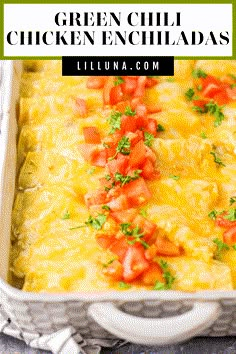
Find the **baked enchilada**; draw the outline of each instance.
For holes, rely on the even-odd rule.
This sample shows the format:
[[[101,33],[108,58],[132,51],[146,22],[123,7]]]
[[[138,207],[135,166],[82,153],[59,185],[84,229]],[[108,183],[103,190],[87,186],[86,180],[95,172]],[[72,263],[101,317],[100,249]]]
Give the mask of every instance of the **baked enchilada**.
[[[24,291],[43,292],[55,292],[121,289],[168,289],[190,291],[209,289],[233,289],[236,285],[236,95],[236,61],[175,61],[175,77],[122,76],[114,77],[62,77],[60,61],[25,61],[21,82],[21,96],[20,100],[16,194],[12,215],[11,281],[12,285],[21,284]]]

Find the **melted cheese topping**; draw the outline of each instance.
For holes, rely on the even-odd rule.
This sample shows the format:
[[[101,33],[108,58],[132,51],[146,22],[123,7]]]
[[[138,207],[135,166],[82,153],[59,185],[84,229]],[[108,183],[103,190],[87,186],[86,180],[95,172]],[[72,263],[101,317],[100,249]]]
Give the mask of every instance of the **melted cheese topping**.
[[[84,203],[84,194],[98,188],[99,180],[105,174],[101,167],[92,168],[81,155],[79,145],[84,143],[83,126],[97,126],[102,137],[107,136],[109,129],[107,121],[111,110],[103,108],[102,90],[90,90],[86,87],[87,77],[61,77],[61,65],[60,61],[27,61],[22,78],[19,122],[17,191],[12,216],[12,242],[11,259],[12,283],[16,285],[16,278],[23,278],[23,290],[39,292],[63,292],[67,291],[119,289],[117,282],[106,277],[102,272],[103,264],[111,259],[111,253],[100,248],[95,239],[96,232],[91,228],[75,228],[88,219],[89,213]],[[144,206],[150,220],[157,224],[159,232],[184,250],[184,255],[177,257],[160,257],[168,262],[169,268],[176,279],[172,289],[188,291],[211,289],[232,289],[236,284],[236,251],[232,249],[223,251],[221,259],[216,261],[216,244],[212,241],[217,238],[222,241],[223,230],[207,215],[213,210],[229,210],[229,198],[236,195],[236,100],[223,107],[225,118],[219,127],[214,127],[214,116],[208,113],[202,115],[192,109],[192,103],[186,99],[185,92],[194,85],[192,70],[199,68],[216,77],[221,77],[236,73],[236,61],[176,61],[174,78],[160,77],[158,85],[146,91],[145,102],[158,102],[162,110],[152,116],[166,129],[154,141],[153,148],[157,157],[158,168],[161,172],[161,179],[147,182],[153,195],[152,200]],[[85,99],[88,107],[88,116],[82,119],[75,108],[74,102],[77,97]],[[219,166],[211,153],[216,148],[225,166]],[[136,284],[131,288],[144,288],[140,285]]]

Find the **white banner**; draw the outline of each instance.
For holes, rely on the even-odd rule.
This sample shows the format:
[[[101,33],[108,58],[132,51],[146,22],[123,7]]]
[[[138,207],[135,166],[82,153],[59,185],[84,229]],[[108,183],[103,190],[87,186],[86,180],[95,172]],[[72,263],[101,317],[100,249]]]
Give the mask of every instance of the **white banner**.
[[[232,56],[232,4],[210,4],[4,4],[4,56],[121,56]]]

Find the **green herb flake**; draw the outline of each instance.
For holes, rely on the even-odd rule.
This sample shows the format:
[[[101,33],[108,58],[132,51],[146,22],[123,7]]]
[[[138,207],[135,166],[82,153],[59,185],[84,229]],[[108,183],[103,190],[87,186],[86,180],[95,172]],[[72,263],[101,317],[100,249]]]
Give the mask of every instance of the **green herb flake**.
[[[233,246],[232,244],[232,248],[236,251],[236,244],[234,244]]]
[[[207,139],[206,133],[205,132],[201,132],[200,135],[203,139]]]
[[[145,137],[144,143],[146,146],[151,147],[153,142],[155,139],[154,135],[148,132],[144,132],[144,139]]]
[[[116,181],[121,183],[121,186],[123,186],[131,181],[135,180],[139,178],[140,178],[140,173],[143,171],[141,170],[136,170],[133,172],[133,176],[127,175],[122,175],[121,173],[117,172],[115,173],[115,177],[114,175]]]
[[[215,209],[211,211],[208,215],[209,218],[213,220],[216,220],[217,216],[219,213],[219,211],[218,213]]]
[[[170,77],[165,80],[168,82],[175,82],[175,78],[174,77]]]
[[[202,91],[202,87],[203,89],[202,85],[198,85],[197,88],[198,91]]]
[[[180,177],[181,176],[175,175],[171,174],[173,175],[169,175],[169,178],[171,178],[177,181],[178,179],[179,181]]]
[[[62,220],[65,220],[70,219],[70,214],[68,210],[66,210],[66,211],[62,217]]]
[[[109,120],[107,120],[110,125],[111,129],[110,128],[109,134],[113,134],[116,130],[120,130],[121,126],[121,119],[122,113],[117,111],[113,111],[108,119]]]
[[[170,273],[168,263],[166,261],[162,260],[160,261],[160,265],[163,271],[163,278],[164,278],[166,282],[165,287],[166,291],[168,289],[171,289],[172,285],[175,280],[175,277]]]
[[[164,126],[163,126],[160,124],[158,124],[157,127],[157,132],[164,132],[165,130]]]
[[[189,102],[190,101],[193,99],[193,98],[195,94],[195,92],[193,88],[189,88],[187,92],[186,91],[185,96]]]
[[[192,108],[192,110],[202,114],[207,112],[208,111],[202,108],[203,107],[195,106],[195,104]]]
[[[143,216],[143,217],[147,217],[147,210],[146,210],[142,208],[141,210],[140,208],[139,214]]]
[[[114,83],[114,86],[117,86],[123,83],[124,83],[124,79],[120,76],[116,76]]]
[[[141,239],[144,237],[144,233],[142,233],[140,228],[137,226],[136,226],[133,228],[131,228],[131,224],[129,223],[123,223],[120,225],[122,233],[127,237],[127,243],[131,245],[135,244],[137,242],[141,244],[145,249],[149,248],[149,245],[143,240]]]
[[[131,285],[126,283],[122,281],[120,281],[119,284],[119,288],[122,289],[130,289],[131,287]]]
[[[229,209],[227,212],[228,213],[224,215],[223,218],[228,220],[231,221],[236,221],[236,209],[234,208]]]
[[[220,106],[217,104],[213,102],[210,102],[205,105],[206,111],[206,113],[209,113],[215,117],[214,126],[217,127],[221,125],[223,120],[225,119],[225,117],[222,111],[222,108],[225,106]]]
[[[110,149],[110,145],[104,142],[103,143],[103,147],[108,149],[109,147]]]
[[[234,196],[230,198],[230,205],[234,204],[236,201],[236,196]]]
[[[103,224],[106,222],[107,216],[103,214],[97,214],[99,215],[95,218],[90,215],[88,219],[89,220],[85,222],[86,227],[87,226],[90,226],[94,228],[95,230],[99,230],[102,229]]]
[[[128,105],[125,109],[124,115],[125,114],[127,116],[135,116],[136,115],[136,111],[131,109],[130,105],[129,107]]]
[[[213,155],[214,159],[214,162],[220,166],[226,167],[224,166],[226,165],[222,162],[221,158],[218,157],[216,153],[217,152],[211,151],[210,154]]]
[[[229,78],[230,76],[235,82],[236,80],[236,76],[232,74],[228,74]]]
[[[87,170],[87,174],[91,175],[95,172],[96,168],[94,167],[91,168]]]
[[[219,260],[221,260],[222,255],[222,251],[227,250],[231,249],[230,248],[229,245],[228,245],[219,239],[217,238],[216,238],[212,241],[216,244],[217,248],[216,252],[215,253],[215,258]]]
[[[103,205],[102,208],[103,210],[110,211],[110,207],[107,205]]]
[[[236,87],[236,83],[232,84],[231,83],[230,88],[233,89]]]
[[[108,181],[112,180],[111,179],[111,176],[107,174],[107,175],[104,176],[104,178]]]
[[[155,286],[154,284],[153,290],[166,290],[167,288],[166,289],[166,284],[162,282],[158,281],[156,281]]]
[[[102,264],[104,268],[106,268],[116,260],[116,258],[114,258],[110,259],[107,263]]]
[[[192,73],[193,78],[206,78],[207,76],[207,75],[203,70],[199,68],[200,69],[193,70]]]

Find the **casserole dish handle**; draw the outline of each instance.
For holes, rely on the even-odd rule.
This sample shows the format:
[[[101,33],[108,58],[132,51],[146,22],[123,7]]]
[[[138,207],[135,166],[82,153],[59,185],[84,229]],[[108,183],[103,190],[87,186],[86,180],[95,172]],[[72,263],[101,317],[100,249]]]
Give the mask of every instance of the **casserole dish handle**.
[[[88,310],[91,317],[102,327],[114,335],[134,343],[150,345],[163,345],[177,343],[191,338],[203,332],[203,330],[207,328],[216,320],[220,313],[220,304],[216,302],[195,302],[192,308],[187,312],[176,316],[164,318],[147,318],[134,316],[126,313],[117,308],[113,303],[95,303],[91,305]]]

